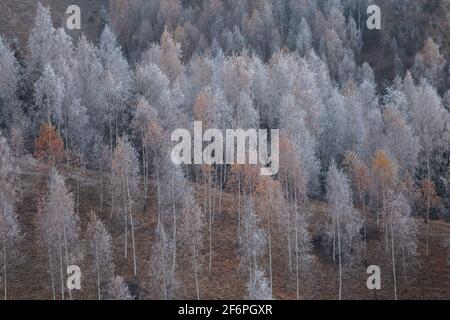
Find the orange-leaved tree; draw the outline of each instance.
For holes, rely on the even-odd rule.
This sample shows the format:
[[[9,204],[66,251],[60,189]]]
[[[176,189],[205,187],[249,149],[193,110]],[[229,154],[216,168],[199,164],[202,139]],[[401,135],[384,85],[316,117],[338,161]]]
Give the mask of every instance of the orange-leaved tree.
[[[40,128],[39,134],[34,143],[35,151],[34,153],[35,157],[41,159],[50,163],[54,164],[60,161],[64,158],[64,143],[61,137],[57,131],[55,127],[48,123],[43,123]]]

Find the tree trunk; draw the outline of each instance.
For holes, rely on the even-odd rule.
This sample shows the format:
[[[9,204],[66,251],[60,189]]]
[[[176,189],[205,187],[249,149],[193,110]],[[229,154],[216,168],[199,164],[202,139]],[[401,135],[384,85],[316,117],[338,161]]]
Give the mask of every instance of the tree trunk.
[[[429,218],[430,214],[431,196],[431,191],[430,189],[431,187],[430,172],[429,157],[427,153],[427,175],[428,183],[430,184],[427,189],[427,200],[426,219],[426,254],[428,257],[429,253],[429,222],[430,224]]]
[[[96,264],[97,282],[98,300],[101,300],[101,295],[100,278],[99,262],[98,251],[98,244],[96,240],[95,242],[95,252]]]
[[[59,245],[59,256],[60,268],[61,292],[61,299],[64,300],[65,300],[64,289],[64,278],[63,269],[62,252],[61,245]]]
[[[103,180],[102,163],[100,159],[100,166],[99,164],[100,174],[100,210],[102,213],[103,205]]]
[[[124,242],[124,255],[125,259],[127,258],[128,254],[128,226],[126,202],[126,197],[125,192],[126,194],[125,187],[124,175],[124,171],[122,168],[121,173],[122,192],[123,206],[124,228],[125,229]]]
[[[211,172],[209,169],[209,204],[208,202],[209,208],[209,273],[211,273],[212,267],[212,219],[211,200]]]
[[[271,204],[271,200],[270,193],[269,194],[269,202],[267,206],[267,212],[266,212],[268,220],[268,235],[269,263],[269,274],[270,288],[272,294],[273,283],[272,266],[272,251],[271,232],[271,222],[269,206]]]
[[[54,282],[53,267],[52,256],[49,248],[47,249],[48,253],[50,268],[51,284],[52,288],[52,292],[53,300],[56,300],[55,284]]]
[[[338,252],[339,272],[339,300],[343,299],[342,298],[342,271],[341,252],[341,247],[340,230],[339,215],[340,213],[338,212],[336,216],[337,232]]]
[[[298,229],[297,216],[295,219],[295,243],[296,261],[296,295],[298,301],[300,296],[299,293],[299,255],[298,236]],[[298,214],[296,209],[295,215],[297,215]]]
[[[173,174],[172,176],[171,190],[172,192],[172,199],[173,219],[173,243],[174,241],[173,250],[172,270],[172,271],[171,275],[173,280],[174,276],[176,263],[176,258],[177,232],[176,208],[175,203],[174,187]]]
[[[238,236],[237,239],[239,242],[240,233],[241,215],[241,176],[239,172],[238,185],[238,209],[237,226],[237,232]]]
[[[199,286],[198,277],[197,263],[196,252],[196,240],[194,240],[193,248],[194,252],[194,268],[195,278],[196,288],[197,300],[200,300]]]
[[[397,290],[396,275],[395,260],[394,241],[394,234],[393,221],[392,212],[391,215],[391,248],[392,266],[393,273],[394,287],[394,292],[395,300],[397,300]]]
[[[2,237],[3,255],[3,259],[4,283],[4,300],[7,300],[7,265],[6,244],[5,233],[6,232],[2,231]]]
[[[128,173],[127,171],[125,172],[126,180],[127,193],[128,199],[128,208],[130,221],[131,227],[132,248],[133,250],[133,268],[134,274],[136,277],[137,271],[136,250],[135,247],[134,229],[134,225],[132,211],[132,206],[130,194],[130,189],[129,184]]]

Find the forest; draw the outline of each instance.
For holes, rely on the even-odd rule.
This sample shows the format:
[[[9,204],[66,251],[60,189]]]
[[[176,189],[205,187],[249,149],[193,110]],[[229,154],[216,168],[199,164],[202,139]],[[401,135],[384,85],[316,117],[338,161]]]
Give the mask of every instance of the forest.
[[[397,0],[380,2],[382,22],[379,31],[366,28],[367,10],[372,1],[361,0],[110,0],[97,12],[98,34],[70,31],[55,17],[52,7],[38,2],[24,42],[0,32],[0,299],[77,299],[120,300],[143,299],[450,299],[450,63],[450,21],[450,7],[445,1]],[[279,168],[270,175],[262,175],[260,164],[229,164],[222,162],[179,164],[172,161],[172,132],[183,127],[195,135],[194,122],[201,122],[203,129],[279,130]],[[378,266],[381,271],[381,288],[374,290],[366,286],[368,266]],[[81,288],[67,286],[71,265],[81,270]]]

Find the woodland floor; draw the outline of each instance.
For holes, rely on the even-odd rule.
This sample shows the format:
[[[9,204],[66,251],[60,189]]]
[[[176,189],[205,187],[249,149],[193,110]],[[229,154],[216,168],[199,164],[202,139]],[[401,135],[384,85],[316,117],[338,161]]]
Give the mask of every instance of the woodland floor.
[[[48,271],[45,251],[39,240],[36,223],[38,202],[46,189],[47,177],[50,167],[43,164],[31,164],[28,169],[23,169],[22,179],[23,189],[23,202],[19,207],[19,218],[25,237],[20,248],[22,259],[19,265],[9,272],[9,299],[51,299],[50,278]],[[136,212],[134,216],[137,224],[136,231],[136,245],[138,264],[138,277],[133,279],[131,254],[125,259],[121,226],[110,219],[110,210],[107,192],[105,196],[103,211],[99,209],[100,189],[99,176],[97,172],[77,169],[70,169],[70,175],[63,165],[60,170],[66,177],[72,191],[76,192],[76,178],[79,183],[80,195],[79,210],[83,238],[89,210],[95,210],[105,223],[113,238],[116,272],[129,281],[134,281],[142,288],[146,288],[147,267],[156,221],[155,199],[150,199],[150,207],[143,212]],[[202,299],[235,299],[244,298],[246,278],[238,270],[237,245],[236,198],[226,193],[223,199],[223,213],[216,212],[212,230],[213,238],[212,273],[208,273],[207,244],[202,253],[205,259],[200,275],[200,294]],[[406,284],[402,274],[397,276],[399,299],[450,299],[450,268],[444,243],[450,233],[450,224],[440,221],[432,221],[430,225],[430,252],[427,258],[425,251],[425,233],[426,227],[422,219],[418,219],[420,237],[416,271],[409,273]],[[383,235],[368,240],[366,266],[373,264],[381,266],[382,290],[370,291],[366,288],[366,268],[362,262],[345,275],[343,282],[343,299],[394,299],[394,293],[391,261],[385,252]],[[302,290],[304,297],[308,299],[336,299],[338,294],[337,277],[337,269],[330,259],[322,258],[315,248],[313,271],[311,275],[312,282],[308,290]],[[294,272],[290,276],[286,248],[273,246],[273,291],[276,299],[295,299],[296,293]],[[311,233],[313,237],[319,233],[326,219],[326,204],[317,201],[312,203]],[[82,276],[82,289],[73,293],[74,299],[96,299],[96,290],[93,278],[87,271]],[[191,272],[180,265],[178,270],[184,289],[179,298],[196,298]],[[277,232],[273,237],[273,243],[277,243],[283,232]],[[91,269],[86,262],[80,265],[82,271]],[[140,298],[147,298],[147,292],[143,291]]]

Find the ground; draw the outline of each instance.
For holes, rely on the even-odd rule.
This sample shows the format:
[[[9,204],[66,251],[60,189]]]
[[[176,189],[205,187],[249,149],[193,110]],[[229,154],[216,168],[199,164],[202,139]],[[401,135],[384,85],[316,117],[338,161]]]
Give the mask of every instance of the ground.
[[[94,210],[105,223],[114,240],[114,256],[117,273],[123,276],[128,281],[136,283],[143,290],[140,298],[148,298],[147,283],[150,248],[154,238],[156,219],[154,192],[150,192],[150,204],[147,209],[134,213],[137,222],[136,233],[136,241],[138,265],[138,274],[137,279],[133,277],[132,257],[124,258],[122,230],[111,218],[107,192],[103,209],[99,209],[100,183],[98,172],[72,168],[68,170],[63,164],[59,169],[66,177],[71,190],[76,194],[76,180],[78,180],[80,193],[80,204],[78,209],[82,225],[82,233],[84,237],[89,210]],[[19,266],[9,271],[9,299],[51,299],[50,276],[47,270],[47,262],[44,248],[40,242],[36,227],[38,202],[45,191],[50,165],[34,163],[27,167],[23,164],[23,203],[19,205],[18,212],[25,238],[19,248],[23,258]],[[245,275],[238,271],[236,208],[236,198],[226,193],[223,200],[223,212],[215,214],[213,226],[213,246],[212,273],[208,273],[207,256],[207,243],[202,253],[205,261],[200,273],[200,293],[202,299],[228,299],[245,298]],[[399,299],[450,299],[450,269],[447,262],[448,252],[444,244],[450,233],[450,225],[442,221],[432,221],[430,225],[430,254],[427,258],[425,251],[425,234],[426,226],[421,218],[416,220],[419,225],[419,248],[416,269],[408,274],[406,283],[403,274],[397,275],[398,295]],[[394,299],[392,269],[389,255],[385,253],[383,236],[374,236],[368,241],[366,262],[362,261],[343,277],[343,299]],[[311,275],[312,283],[302,294],[306,299],[336,299],[338,295],[337,269],[330,259],[323,258],[317,248],[314,251],[314,267]],[[289,273],[285,248],[276,245],[283,236],[283,232],[276,232],[273,236],[273,251],[274,293],[276,299],[295,299],[296,294],[294,273]],[[95,283],[89,272],[92,268],[88,258],[80,266],[83,272],[82,290],[72,294],[75,299],[96,299]],[[323,202],[313,201],[311,205],[312,218],[310,230],[313,236],[320,234],[327,217],[327,207]],[[185,289],[180,291],[179,298],[187,298],[196,299],[195,288],[189,268],[180,265],[177,271]],[[380,265],[382,288],[378,291],[369,291],[366,287],[366,267],[373,264]]]

